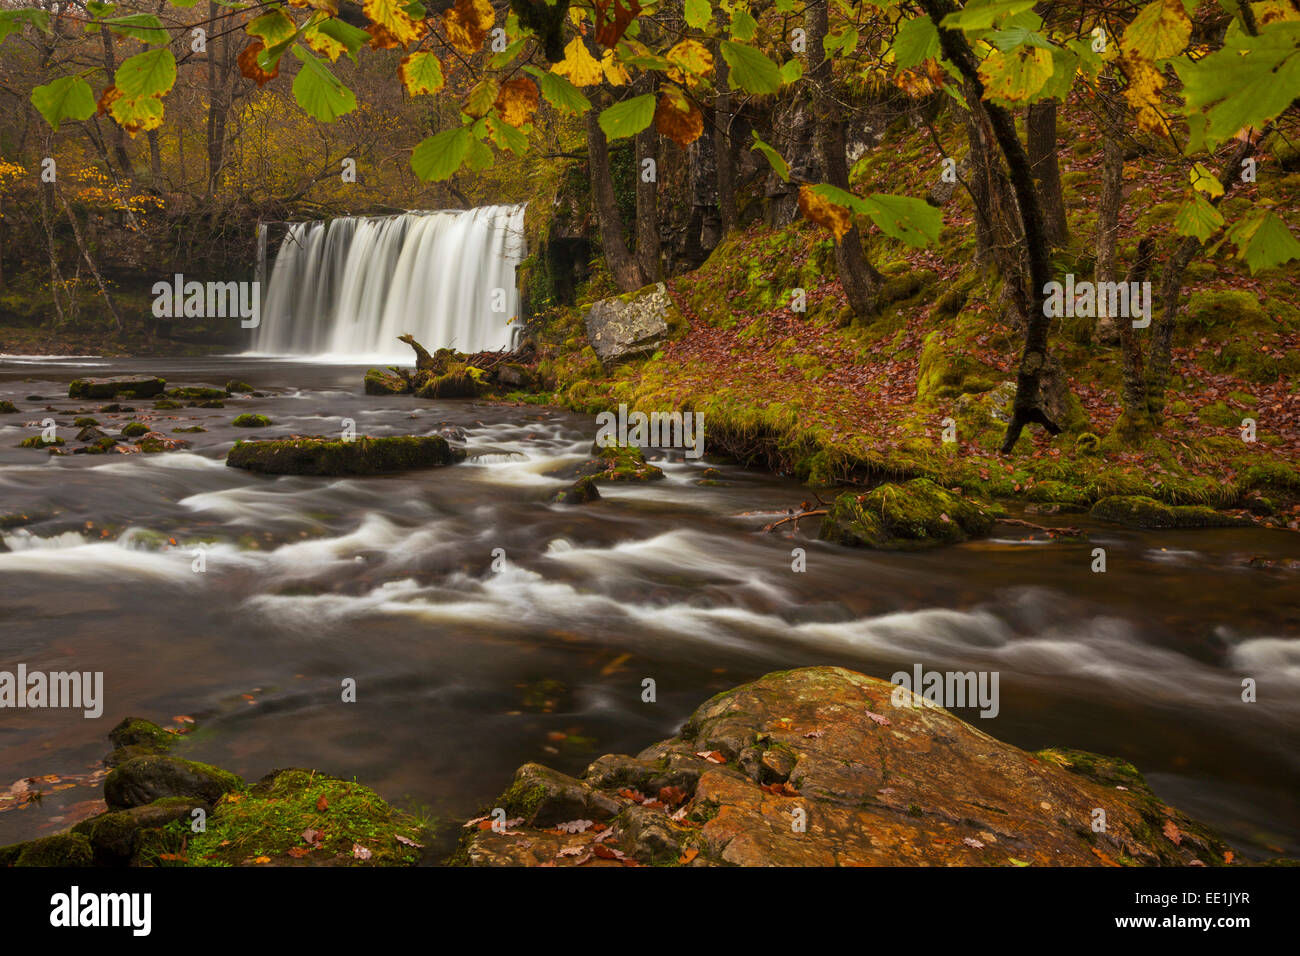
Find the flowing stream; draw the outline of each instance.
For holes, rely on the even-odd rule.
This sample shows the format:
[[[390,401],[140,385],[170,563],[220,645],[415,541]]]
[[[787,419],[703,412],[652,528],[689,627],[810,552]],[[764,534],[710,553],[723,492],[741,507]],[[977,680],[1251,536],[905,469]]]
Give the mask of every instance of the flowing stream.
[[[322,361],[409,361],[411,353],[395,339],[408,332],[431,351],[445,347],[468,353],[509,347],[519,306],[514,270],[524,255],[524,206],[492,206],[463,211],[413,212],[393,216],[344,218],[293,224],[280,244],[263,304],[261,321],[250,347],[254,354],[312,356]]]
[[[603,500],[577,508],[546,503],[591,446],[594,418],[546,408],[364,396],[361,367],[247,358],[158,360],[0,359],[0,395],[24,411],[0,418],[0,513],[24,512],[37,520],[0,531],[0,669],[103,671],[107,705],[97,721],[68,710],[0,711],[0,790],[25,775],[82,773],[107,751],[106,733],[123,716],[195,716],[201,728],[182,752],[255,779],[276,767],[307,766],[364,782],[402,805],[424,808],[448,825],[430,857],[452,845],[457,824],[503,790],[518,764],[536,760],[577,775],[602,752],[634,752],[670,734],[708,696],[775,669],[832,662],[886,678],[900,669],[999,670],[1001,699],[996,719],[958,711],[990,734],[1029,749],[1064,745],[1131,759],[1163,798],[1217,827],[1249,856],[1300,852],[1300,602],[1296,602],[1300,535],[1249,528],[1150,534],[1088,524],[1090,542],[1026,542],[1016,533],[921,555],[853,551],[817,542],[814,527],[759,534],[771,517],[809,496],[797,482],[721,463],[719,484],[700,484],[707,463],[658,453],[667,479],[647,485],[602,486]],[[112,429],[134,418],[64,398],[74,376],[157,373],[180,385],[247,380],[265,396],[227,400],[225,408],[146,412],[160,430],[201,423],[190,449],[157,455],[55,456],[14,446],[45,416],[68,424],[81,407]],[[259,476],[224,466],[224,452],[248,431],[228,424],[242,411],[264,412],[275,424],[251,435],[335,434],[350,417],[362,435],[428,434],[463,427],[469,460],[449,468],[357,480]],[[50,794],[37,807],[0,813],[0,844],[56,831],[91,790],[82,786]],[[206,571],[192,571],[191,539],[206,540]],[[1108,573],[1091,573],[1091,547],[1107,548]],[[1240,701],[1241,677],[1258,680],[1258,703]],[[807,572],[792,572],[792,547],[807,549]],[[343,679],[357,681],[357,702],[341,702]],[[642,680],[656,680],[657,701],[642,702]]]

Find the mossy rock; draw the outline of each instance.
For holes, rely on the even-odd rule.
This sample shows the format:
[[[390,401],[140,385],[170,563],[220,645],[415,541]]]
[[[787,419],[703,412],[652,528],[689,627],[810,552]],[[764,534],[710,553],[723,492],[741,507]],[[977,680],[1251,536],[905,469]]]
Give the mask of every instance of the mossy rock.
[[[76,436],[76,440],[80,442],[95,442],[108,436],[98,428],[94,426],[86,426],[81,429]]]
[[[822,522],[820,536],[824,540],[851,546],[888,550],[916,550],[957,543],[987,534],[993,523],[993,516],[984,508],[969,499],[946,490],[927,479],[917,478],[903,484],[886,484],[864,494],[851,492],[839,496],[832,504]]]
[[[221,409],[225,407],[224,401],[215,399],[209,399],[205,400],[193,401],[188,403],[188,407],[210,408],[217,409]]]
[[[51,440],[46,440],[40,435],[33,435],[21,441],[18,446],[24,448],[45,448],[53,446],[61,446],[65,444],[65,440],[61,437],[57,437]]]
[[[398,375],[390,371],[372,368],[365,373],[364,380],[364,394],[373,395],[402,394],[407,392],[409,388],[408,382]]]
[[[142,718],[126,717],[109,732],[109,739],[114,748],[119,748],[132,746],[147,747],[158,753],[170,748],[176,741],[176,735],[170,733],[155,723]]]
[[[82,868],[91,866],[93,862],[93,850],[90,842],[83,834],[68,833],[54,835],[0,849],[0,865],[10,865],[16,867],[68,868]]]
[[[208,820],[204,834],[178,833],[174,849],[179,849],[181,835],[187,840],[187,863],[192,866],[223,866],[248,864],[265,857],[275,866],[409,866],[419,861],[420,825],[408,815],[394,809],[374,791],[362,785],[305,769],[275,770],[245,792],[229,795],[218,802]],[[317,830],[320,838],[313,845],[304,841],[303,834],[309,830]],[[366,858],[353,852],[356,846],[364,847],[371,854]]]
[[[970,392],[982,392],[993,389],[1004,374],[984,364],[964,351],[959,341],[945,339],[941,332],[936,331],[929,334],[924,341],[917,371],[917,399],[949,398]]]
[[[250,385],[244,382],[237,380],[230,380],[225,384],[225,389],[228,394],[240,394],[253,392],[254,388]]]
[[[1146,530],[1165,529],[1224,527],[1248,525],[1254,523],[1246,518],[1224,514],[1204,506],[1170,506],[1146,496],[1130,495],[1115,495],[1103,498],[1093,505],[1090,515],[1095,519]]]
[[[267,416],[255,413],[245,413],[236,417],[231,423],[234,427],[253,428],[258,428],[270,426],[273,422]]]
[[[220,400],[227,397],[227,393],[222,389],[207,387],[190,386],[192,387],[178,387],[167,390],[165,394],[169,398],[190,401],[197,401]]]
[[[211,810],[211,804],[206,801],[172,797],[158,800],[146,805],[101,814],[79,823],[72,828],[72,833],[84,835],[92,844],[96,863],[100,865],[124,865],[135,856],[142,831],[162,828],[173,822],[192,820],[193,809],[200,808],[206,813]]]
[[[15,414],[20,410],[11,402],[6,400],[7,401],[0,401],[0,414]]]
[[[324,476],[367,475],[449,465],[466,458],[463,449],[454,448],[441,436],[396,436],[379,438],[360,438],[350,442],[320,438],[309,438],[273,441],[237,442],[225,459],[228,466],[266,474],[286,474]]]
[[[164,379],[156,377],[135,377],[129,378],[95,379],[78,379],[71,382],[69,386],[68,397],[83,399],[111,399],[121,395],[141,399],[154,397],[162,393],[166,383]]]
[[[580,479],[572,485],[557,491],[551,496],[550,501],[557,504],[576,505],[588,503],[597,500],[601,497],[596,484],[596,479],[592,476],[587,476]]]
[[[579,470],[580,476],[595,481],[637,481],[642,482],[662,479],[665,475],[660,468],[646,461],[640,448],[633,446],[600,446],[593,443],[592,452],[596,457],[584,464]]]
[[[101,423],[93,417],[84,416],[74,419],[74,427],[83,428],[99,426]]]
[[[469,366],[462,365],[454,368],[444,374],[434,376],[416,391],[417,397],[425,399],[477,398],[481,390],[480,380],[482,371],[475,369],[471,370]]]
[[[133,757],[116,767],[105,780],[104,793],[105,801],[110,809],[126,809],[145,805],[165,797],[183,797],[197,799],[211,805],[225,793],[242,788],[243,782],[238,776],[212,766],[165,755]]]
[[[122,427],[121,433],[122,437],[127,438],[135,438],[147,434],[151,429],[145,424],[138,422],[131,422]]]
[[[175,433],[197,433],[206,432],[206,428],[197,425],[191,426],[178,427],[171,429]]]

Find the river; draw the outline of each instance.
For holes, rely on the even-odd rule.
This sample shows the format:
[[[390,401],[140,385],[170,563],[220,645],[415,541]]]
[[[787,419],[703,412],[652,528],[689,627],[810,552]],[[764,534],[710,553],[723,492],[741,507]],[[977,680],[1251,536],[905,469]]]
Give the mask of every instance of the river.
[[[118,360],[0,358],[0,394],[22,410],[0,418],[0,513],[26,513],[38,519],[0,532],[0,669],[103,671],[106,705],[99,720],[68,710],[0,711],[0,791],[23,776],[85,773],[108,749],[106,734],[123,716],[194,716],[200,728],[183,752],[255,779],[276,767],[307,766],[360,781],[443,822],[429,859],[450,848],[458,824],[503,790],[518,764],[536,760],[575,775],[602,752],[635,752],[672,733],[710,695],[776,669],[829,662],[885,678],[902,669],[997,670],[1001,678],[998,716],[957,711],[988,733],[1027,749],[1059,745],[1121,756],[1136,763],[1162,798],[1217,828],[1248,857],[1300,853],[1300,586],[1300,535],[1252,528],[1146,533],[1067,519],[1090,530],[1092,540],[1044,542],[1002,525],[999,537],[928,553],[868,553],[819,543],[814,520],[765,535],[759,528],[810,494],[795,481],[735,466],[659,455],[665,481],[601,488],[603,500],[577,508],[546,503],[591,446],[595,418],[551,408],[363,395],[361,367],[243,358]],[[78,408],[114,428],[141,415],[97,413],[97,404],[66,399],[73,377],[155,373],[178,385],[247,380],[266,397],[228,399],[225,408],[152,412],[152,402],[132,402],[160,431],[200,423],[190,449],[155,455],[56,456],[15,446],[47,415],[70,426]],[[361,435],[432,434],[445,427],[464,428],[469,460],[450,468],[363,479],[270,478],[225,467],[223,456],[238,437],[339,433],[348,417]],[[59,830],[93,790],[74,786],[0,815],[0,845]],[[242,411],[266,413],[275,424],[252,432],[229,424]],[[1092,573],[1092,547],[1107,549],[1107,573]],[[1258,681],[1258,702],[1241,701],[1242,677]],[[202,573],[186,540],[205,539]],[[793,548],[806,549],[806,572],[792,571]],[[356,680],[356,702],[342,702],[344,679]],[[655,680],[656,701],[643,701],[643,679]],[[710,464],[721,469],[716,483],[700,483]]]

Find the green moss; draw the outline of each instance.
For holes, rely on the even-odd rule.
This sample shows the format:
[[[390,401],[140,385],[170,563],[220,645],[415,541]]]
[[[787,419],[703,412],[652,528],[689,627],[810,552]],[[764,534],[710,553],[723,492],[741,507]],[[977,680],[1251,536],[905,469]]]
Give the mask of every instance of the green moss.
[[[1170,506],[1143,495],[1118,495],[1101,498],[1090,511],[1093,518],[1142,529],[1204,528],[1250,524],[1250,520],[1223,514],[1205,506]]]
[[[268,474],[328,475],[363,475],[447,465],[463,459],[466,452],[450,446],[442,436],[394,436],[379,438],[359,438],[350,442],[320,438],[309,438],[275,441],[237,442],[227,455],[227,465]]]
[[[122,427],[121,434],[123,438],[133,438],[141,436],[148,433],[151,429],[145,424],[138,422],[131,422]]]
[[[175,433],[197,433],[206,432],[206,429],[201,426],[196,425],[192,426],[178,427],[171,429]]]
[[[168,399],[163,399],[155,402],[153,406],[154,410],[174,410],[184,407],[181,403]]]
[[[252,386],[238,380],[231,380],[226,383],[225,388],[226,392],[230,394],[245,393],[250,393],[254,391]]]
[[[273,423],[267,416],[255,413],[245,413],[236,417],[231,424],[236,427],[253,428],[260,428],[269,426]]]
[[[364,377],[364,388],[365,394],[372,395],[399,394],[405,393],[409,388],[408,383],[398,375],[390,371],[372,368],[367,371]]]
[[[33,435],[21,441],[18,446],[24,448],[45,448],[53,446],[61,446],[65,444],[65,440],[61,437],[57,437],[51,440],[46,440],[40,435]]]
[[[12,402],[6,401],[0,401],[0,414],[13,414],[19,411],[17,407]]]
[[[825,540],[853,546],[893,550],[911,550],[955,543],[986,534],[992,526],[993,516],[978,504],[922,478],[901,485],[886,484],[865,494],[847,493],[837,498],[823,519],[820,536]]]
[[[83,834],[67,833],[45,837],[19,845],[23,848],[15,857],[12,865],[16,867],[42,867],[75,868],[89,867],[93,860],[93,850],[89,841]]]
[[[92,417],[86,417],[79,417],[74,420],[74,426],[79,428],[94,427],[100,425],[100,422]]]
[[[228,396],[224,390],[207,387],[179,387],[168,389],[165,393],[168,398],[192,401],[217,400],[223,399]]]
[[[583,468],[584,476],[596,481],[643,481],[658,480],[664,477],[663,471],[656,466],[646,462],[640,449],[634,446],[621,446],[613,445],[602,447],[593,445],[592,452],[596,457]]]

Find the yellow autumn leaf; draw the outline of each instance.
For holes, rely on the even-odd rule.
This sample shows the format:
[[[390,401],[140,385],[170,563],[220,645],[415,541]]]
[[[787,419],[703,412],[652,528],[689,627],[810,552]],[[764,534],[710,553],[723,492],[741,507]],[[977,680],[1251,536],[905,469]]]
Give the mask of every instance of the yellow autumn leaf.
[[[667,52],[666,57],[673,66],[668,72],[669,78],[678,83],[689,86],[696,86],[702,77],[711,73],[714,65],[712,54],[704,45],[693,39],[687,39],[678,43]]]
[[[306,45],[314,51],[325,56],[332,62],[336,61],[339,55],[346,51],[345,45],[331,37],[319,31],[316,27],[312,26],[304,30],[302,36]]]
[[[567,79],[577,87],[599,84],[604,74],[601,64],[588,51],[581,37],[575,37],[565,48],[565,56],[563,60],[553,65],[551,71]]]
[[[428,51],[418,51],[405,56],[399,67],[399,77],[409,93],[414,96],[423,93],[434,94],[443,88],[445,81],[441,64],[436,55]]]
[[[1125,99],[1136,112],[1136,122],[1140,129],[1162,135],[1168,135],[1167,123],[1160,96],[1166,81],[1161,73],[1148,60],[1125,55],[1120,60],[1129,78],[1129,83],[1124,92]]]
[[[399,43],[404,46],[417,39],[425,32],[423,23],[414,21],[403,9],[398,0],[365,0],[363,7],[366,17],[374,24],[381,27]]]
[[[631,81],[630,75],[620,62],[615,58],[614,51],[610,49],[605,51],[601,63],[601,67],[605,77],[612,86],[623,86]]]
[[[443,14],[442,24],[448,40],[459,52],[472,55],[480,49],[487,34],[495,22],[495,14],[488,0],[457,0],[454,6]]]
[[[324,11],[330,16],[336,16],[338,12],[338,0],[288,0],[290,6],[298,8],[306,8],[308,7]]]
[[[1178,55],[1185,47],[1191,34],[1191,22],[1180,0],[1155,0],[1140,11],[1137,16],[1125,29],[1121,43],[1124,52],[1132,57],[1150,60],[1160,60]]]
[[[501,120],[517,129],[529,121],[539,105],[539,90],[535,83],[526,77],[516,77],[503,84],[494,105]]]
[[[834,203],[818,195],[808,185],[800,186],[798,205],[803,215],[812,222],[830,229],[838,242],[852,226],[852,217],[849,209]]]

